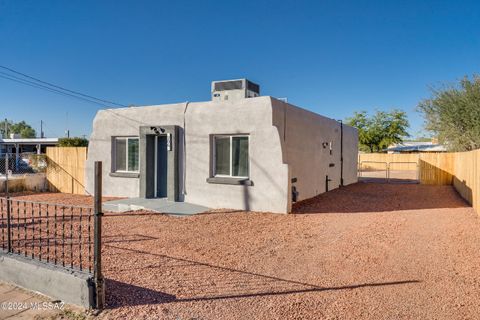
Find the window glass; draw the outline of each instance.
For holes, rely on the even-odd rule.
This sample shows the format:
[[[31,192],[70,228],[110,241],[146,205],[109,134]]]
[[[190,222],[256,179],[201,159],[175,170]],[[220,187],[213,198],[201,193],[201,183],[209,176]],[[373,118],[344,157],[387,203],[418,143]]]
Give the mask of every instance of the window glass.
[[[230,175],[230,137],[215,137],[215,175]]]
[[[116,139],[115,142],[115,167],[116,171],[125,171],[127,170],[126,165],[126,139]]]
[[[249,173],[249,167],[248,144],[248,137],[237,137],[233,136],[232,139],[232,176],[248,177]]]
[[[134,139],[128,139],[128,171],[138,171],[139,167],[139,139],[132,138]]]
[[[249,177],[249,136],[224,136],[218,136],[214,137],[214,153],[215,157],[214,162],[214,175],[230,176],[235,177]]]

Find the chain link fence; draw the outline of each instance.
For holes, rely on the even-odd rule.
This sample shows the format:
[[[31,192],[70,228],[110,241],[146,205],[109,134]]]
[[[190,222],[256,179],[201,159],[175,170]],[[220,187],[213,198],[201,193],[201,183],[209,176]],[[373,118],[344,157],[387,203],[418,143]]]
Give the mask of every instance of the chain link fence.
[[[0,175],[6,176],[7,172],[10,176],[28,174],[42,173],[46,173],[47,164],[47,160],[46,155],[42,154],[26,153],[22,153],[16,154],[8,153],[0,156]]]
[[[44,154],[26,153],[9,153],[0,155],[0,193],[30,191],[47,191],[48,187],[46,178],[47,164],[47,158]]]
[[[48,187],[46,179],[46,174],[48,161],[46,155],[42,154],[26,153],[15,154],[9,153],[0,155],[0,193],[28,191],[47,191]]]

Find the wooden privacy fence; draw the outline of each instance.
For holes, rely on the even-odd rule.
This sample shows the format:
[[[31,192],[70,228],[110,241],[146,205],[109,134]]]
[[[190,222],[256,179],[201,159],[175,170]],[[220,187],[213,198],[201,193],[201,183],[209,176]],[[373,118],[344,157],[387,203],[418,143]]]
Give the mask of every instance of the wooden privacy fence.
[[[50,191],[77,194],[85,194],[85,164],[87,156],[87,147],[47,147],[46,156],[47,154],[47,163],[46,176],[49,188]]]
[[[480,163],[480,150],[475,150],[469,152],[455,153],[453,168],[453,185],[460,195],[470,203],[480,215],[480,171],[479,167]]]
[[[390,165],[396,163],[395,170],[411,170],[409,163],[416,162],[418,166],[419,174],[419,180],[421,184],[444,185],[453,185],[460,195],[474,207],[479,214],[480,212],[480,170],[478,167],[480,164],[480,149],[468,152],[444,153],[392,154],[359,154],[359,164],[362,164],[362,169],[377,170],[385,170],[385,164]]]

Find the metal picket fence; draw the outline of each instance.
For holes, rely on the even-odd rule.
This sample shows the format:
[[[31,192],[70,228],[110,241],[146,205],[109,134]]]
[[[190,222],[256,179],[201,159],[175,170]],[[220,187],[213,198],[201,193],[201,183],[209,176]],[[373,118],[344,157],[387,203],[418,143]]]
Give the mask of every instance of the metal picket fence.
[[[4,197],[0,197],[0,219],[1,249],[2,253],[21,256],[69,270],[90,273],[94,282],[96,290],[96,307],[102,309],[104,305],[104,286],[101,261],[102,229],[102,212],[101,207],[102,189],[101,172],[102,162],[95,162],[95,189],[93,206],[78,206],[44,202],[31,201],[10,197],[9,185],[11,177],[19,172],[19,166],[11,166],[8,156],[4,159],[3,176]]]
[[[2,250],[66,268],[82,271],[93,272],[93,247],[94,231],[93,222],[94,216],[93,207],[64,205],[15,199],[3,196],[0,200],[1,226],[1,246]]]

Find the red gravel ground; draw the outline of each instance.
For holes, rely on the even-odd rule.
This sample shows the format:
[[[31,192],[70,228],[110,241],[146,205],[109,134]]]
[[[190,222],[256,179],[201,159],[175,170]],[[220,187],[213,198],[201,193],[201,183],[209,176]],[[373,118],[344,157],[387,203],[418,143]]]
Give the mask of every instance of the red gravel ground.
[[[104,268],[107,279],[107,309],[99,315],[106,319],[480,319],[480,224],[478,216],[456,193],[450,186],[375,184],[360,183],[330,192],[296,205],[294,209],[298,214],[287,215],[247,212],[217,212],[182,218],[144,212],[106,215],[104,221]]]

